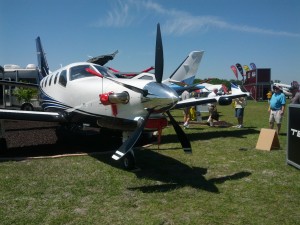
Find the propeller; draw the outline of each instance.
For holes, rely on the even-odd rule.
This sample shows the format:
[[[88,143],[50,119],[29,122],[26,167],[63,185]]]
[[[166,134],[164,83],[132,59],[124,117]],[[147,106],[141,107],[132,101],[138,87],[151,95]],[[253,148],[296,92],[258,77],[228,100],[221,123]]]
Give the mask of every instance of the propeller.
[[[113,79],[109,77],[104,77],[103,75],[96,71],[90,68],[86,68],[85,70],[89,73],[93,75],[97,76],[101,78],[105,78],[110,80],[131,90],[142,94],[144,98],[145,97],[148,95],[148,90],[141,89],[137,87],[123,83]]]
[[[164,65],[163,52],[162,38],[161,37],[160,25],[158,22],[157,27],[156,45],[155,62],[155,76],[157,83],[161,83],[162,81]]]
[[[166,111],[166,112],[169,117],[175,131],[180,142],[185,153],[192,153],[192,150],[190,142],[187,136],[180,126],[179,125],[175,120],[174,118],[169,111]]]
[[[141,134],[150,115],[155,109],[147,108],[148,112],[146,116],[139,119],[137,123],[137,127],[131,135],[119,148],[112,157],[113,159],[118,160],[124,156],[134,145],[137,141]],[[156,44],[155,61],[155,74],[156,82],[161,84],[163,75],[164,62],[163,55],[163,50],[161,34],[160,27],[158,23],[157,28]],[[191,153],[192,151],[190,142],[182,129],[168,110],[166,112],[169,117],[172,124],[185,153]],[[109,78],[111,80],[135,91],[140,92],[146,91],[144,96],[148,94],[148,91],[140,89],[135,90],[136,88],[131,86],[114,80]]]
[[[151,113],[149,110],[148,113],[145,117],[140,117],[137,123],[137,127],[133,133],[131,135],[122,145],[114,154],[112,157],[113,159],[118,160],[126,154],[134,145],[136,143],[142,132],[149,117]]]
[[[148,90],[146,90],[130,85],[123,83],[108,77],[105,77],[108,79],[114,82],[127,88],[131,90],[142,94],[144,98],[145,97],[148,95]]]

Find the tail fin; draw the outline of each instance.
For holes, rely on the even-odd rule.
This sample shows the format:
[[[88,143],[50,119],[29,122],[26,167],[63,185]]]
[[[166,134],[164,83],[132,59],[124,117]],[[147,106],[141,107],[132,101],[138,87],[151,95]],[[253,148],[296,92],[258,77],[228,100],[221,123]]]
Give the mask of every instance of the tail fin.
[[[237,94],[244,93],[248,95],[246,96],[250,96],[250,93],[249,92],[245,92],[241,90],[240,86],[233,83],[231,83],[231,93],[233,94]]]
[[[40,40],[40,37],[38,37],[37,36],[36,41],[37,56],[39,71],[40,69],[40,74],[44,77],[48,75],[49,73],[49,69],[45,54]]]
[[[189,85],[193,84],[194,78],[195,80],[196,73],[200,64],[204,51],[192,51],[187,57],[181,64],[173,73],[169,78],[164,81],[164,83],[167,82],[171,81],[169,80],[181,81]]]

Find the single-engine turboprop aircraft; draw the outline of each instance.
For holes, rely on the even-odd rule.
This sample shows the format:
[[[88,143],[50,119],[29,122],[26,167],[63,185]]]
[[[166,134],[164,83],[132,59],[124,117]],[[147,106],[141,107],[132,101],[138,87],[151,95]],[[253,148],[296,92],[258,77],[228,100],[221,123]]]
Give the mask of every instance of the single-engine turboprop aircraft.
[[[159,129],[167,125],[165,113],[168,116],[177,134],[183,148],[186,153],[192,153],[191,145],[185,133],[170,113],[171,109],[179,108],[212,102],[217,102],[221,105],[226,105],[231,104],[233,98],[247,95],[242,92],[236,94],[213,97],[214,98],[192,98],[180,101],[177,92],[170,87],[162,83],[164,61],[163,56],[163,50],[160,26],[158,23],[157,28],[155,60],[155,81],[143,79],[127,79],[117,78],[106,68],[96,64],[85,62],[71,64],[56,71],[50,73],[43,49],[38,37],[37,40],[38,58],[41,77],[42,78],[38,86],[40,93],[40,99],[43,112],[0,109],[0,119],[25,120],[38,121],[59,122],[63,126],[72,128],[75,124],[79,126],[86,123],[96,127],[114,129],[123,131],[123,143],[111,157],[116,160],[123,159],[123,163],[126,168],[132,168],[134,165],[134,157],[132,148],[140,136],[144,129]],[[23,83],[12,82],[11,85],[18,86],[27,86]],[[8,85],[7,81],[0,81],[0,84]]]

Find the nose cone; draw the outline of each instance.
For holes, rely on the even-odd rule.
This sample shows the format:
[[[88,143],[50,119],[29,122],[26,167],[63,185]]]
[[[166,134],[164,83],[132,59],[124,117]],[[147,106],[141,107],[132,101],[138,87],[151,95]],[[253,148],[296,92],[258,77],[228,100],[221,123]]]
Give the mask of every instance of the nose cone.
[[[177,93],[173,89],[162,83],[150,82],[143,88],[147,90],[148,90],[148,95],[142,99],[142,102],[144,106],[144,108],[153,110],[155,112],[163,112],[168,110],[172,108],[176,105],[179,100],[179,97]]]

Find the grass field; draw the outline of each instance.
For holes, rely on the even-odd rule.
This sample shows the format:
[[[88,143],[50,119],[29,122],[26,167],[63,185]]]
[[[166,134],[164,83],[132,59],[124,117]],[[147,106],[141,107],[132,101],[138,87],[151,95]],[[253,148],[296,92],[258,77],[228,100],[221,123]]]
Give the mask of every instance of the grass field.
[[[185,130],[192,143],[193,155],[185,155],[180,147],[172,127],[167,128],[163,132],[162,142],[160,146],[155,145],[136,151],[137,165],[138,169],[134,171],[126,171],[120,168],[118,164],[111,159],[111,154],[87,156],[67,157],[52,159],[16,160],[0,162],[0,212],[1,224],[131,224],[262,224],[266,225],[283,224],[300,224],[300,170],[286,164],[286,130],[287,122],[285,117],[279,138],[281,149],[268,152],[255,149],[259,134],[261,128],[268,128],[268,121],[267,102],[257,102],[249,101],[245,111],[245,128],[241,129],[230,127],[210,127],[193,123],[189,129]],[[218,106],[221,116],[220,120],[237,125],[232,106]],[[182,121],[182,110],[172,112],[177,121]]]

